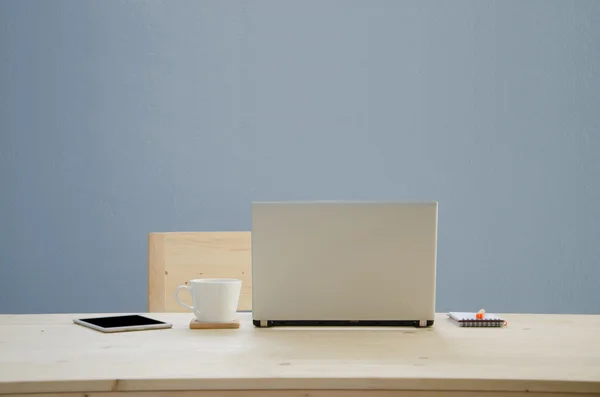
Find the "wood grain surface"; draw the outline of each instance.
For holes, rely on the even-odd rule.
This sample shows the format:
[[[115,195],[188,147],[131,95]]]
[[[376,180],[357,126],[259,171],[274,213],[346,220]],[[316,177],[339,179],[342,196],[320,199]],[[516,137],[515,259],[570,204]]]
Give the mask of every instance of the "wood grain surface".
[[[209,392],[222,396],[236,396],[243,391],[254,391],[252,395],[320,396],[340,394],[342,390],[353,391],[354,396],[370,395],[371,391],[379,390],[386,396],[437,396],[447,392],[471,396],[493,393],[497,397],[510,393],[600,393],[600,316],[503,314],[510,324],[505,328],[459,328],[440,313],[433,328],[277,328],[259,329],[251,325],[251,313],[239,313],[241,328],[233,330],[189,330],[191,314],[154,313],[148,316],[174,323],[173,329],[109,334],[104,334],[72,323],[72,319],[91,314],[29,315],[0,315],[0,394],[67,393],[121,393],[144,392],[139,397],[158,397],[193,391],[200,397]]]
[[[148,311],[153,312],[186,312],[187,310],[178,304],[174,298],[175,287],[197,278],[234,278],[242,280],[242,288],[239,301],[238,310],[243,311],[252,310],[251,237],[250,232],[170,232],[168,233],[151,233],[148,238]],[[191,306],[191,298],[186,294],[182,294],[180,299]]]

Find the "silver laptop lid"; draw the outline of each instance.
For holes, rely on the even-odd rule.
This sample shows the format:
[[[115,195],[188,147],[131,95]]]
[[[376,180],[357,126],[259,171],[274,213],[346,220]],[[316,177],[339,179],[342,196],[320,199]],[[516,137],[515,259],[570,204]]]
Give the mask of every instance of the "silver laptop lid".
[[[435,311],[435,289],[438,206],[436,202],[417,203],[355,202],[259,202],[252,205],[253,317],[256,323],[262,321],[398,321],[433,320]]]

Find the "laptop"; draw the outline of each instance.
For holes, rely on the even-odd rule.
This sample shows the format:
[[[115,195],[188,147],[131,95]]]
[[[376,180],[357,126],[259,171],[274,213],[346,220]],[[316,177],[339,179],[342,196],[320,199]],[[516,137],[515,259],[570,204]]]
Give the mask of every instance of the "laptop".
[[[252,308],[253,324],[258,327],[283,326],[407,326],[426,327],[434,324],[435,301],[438,204],[434,202],[412,203],[378,202],[254,202],[252,206],[252,273],[253,285]]]

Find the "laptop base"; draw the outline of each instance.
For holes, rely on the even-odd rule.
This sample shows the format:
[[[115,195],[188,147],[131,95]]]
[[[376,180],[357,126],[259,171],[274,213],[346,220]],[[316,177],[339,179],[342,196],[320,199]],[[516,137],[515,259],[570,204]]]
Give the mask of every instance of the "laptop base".
[[[426,322],[418,320],[360,320],[356,321],[352,320],[265,320],[253,320],[254,327],[265,327],[288,326],[298,327],[307,326],[354,326],[377,327],[387,326],[392,327],[414,327],[421,328],[430,327],[434,324],[434,320],[427,320]]]

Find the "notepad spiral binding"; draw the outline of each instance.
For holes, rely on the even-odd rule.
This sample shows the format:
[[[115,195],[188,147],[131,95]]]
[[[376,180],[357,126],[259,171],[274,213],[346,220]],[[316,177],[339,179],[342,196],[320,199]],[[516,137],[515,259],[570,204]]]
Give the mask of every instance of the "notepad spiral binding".
[[[503,327],[504,325],[504,321],[497,321],[475,320],[469,320],[467,321],[460,321],[458,322],[460,327]]]
[[[448,314],[449,318],[455,322],[458,326],[463,327],[503,327],[507,325],[506,321],[502,318],[492,314],[485,314],[483,319],[477,318],[476,313],[464,312],[450,312]]]

